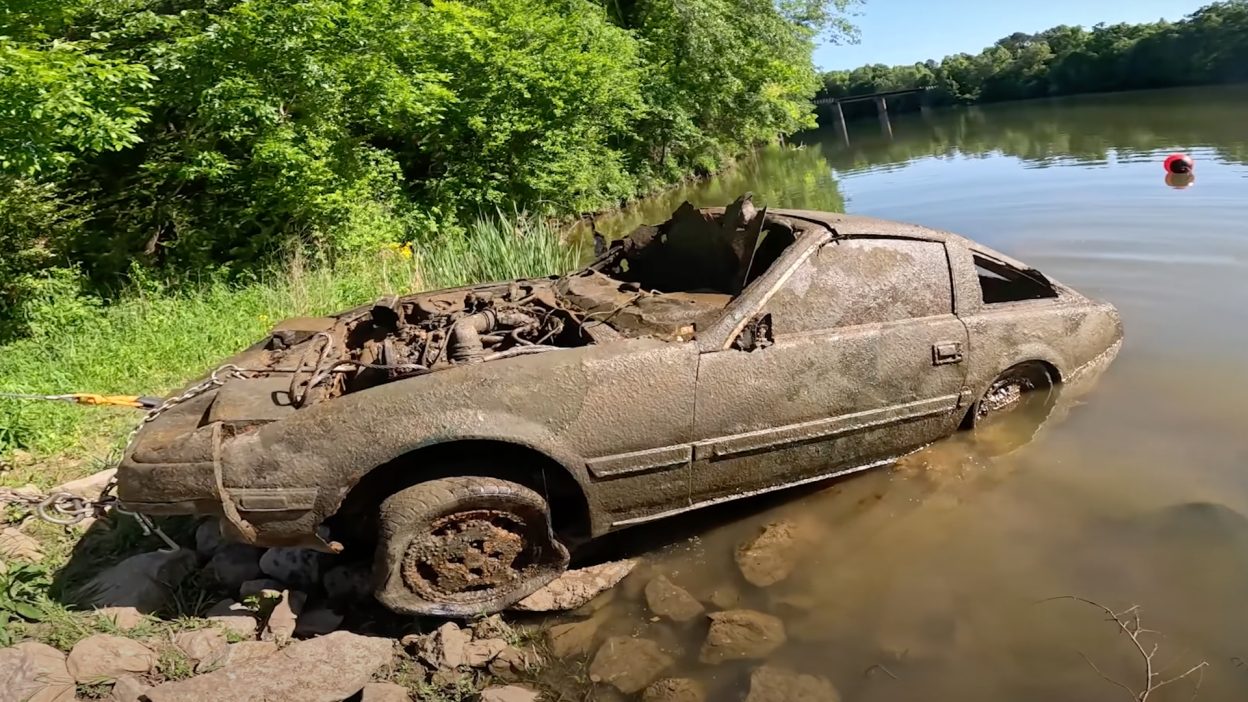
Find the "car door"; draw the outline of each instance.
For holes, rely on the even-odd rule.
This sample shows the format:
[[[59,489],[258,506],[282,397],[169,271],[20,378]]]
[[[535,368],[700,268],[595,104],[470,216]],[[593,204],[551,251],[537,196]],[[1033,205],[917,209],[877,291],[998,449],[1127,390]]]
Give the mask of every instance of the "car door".
[[[966,328],[954,314],[948,258],[943,241],[887,237],[833,238],[807,252],[803,261],[789,267],[753,311],[771,324],[772,344],[747,350],[735,349],[731,338],[720,348],[704,349],[699,358],[695,403],[693,463],[690,478],[691,501],[696,504],[772,489],[887,461],[954,431],[960,419],[967,339]]]

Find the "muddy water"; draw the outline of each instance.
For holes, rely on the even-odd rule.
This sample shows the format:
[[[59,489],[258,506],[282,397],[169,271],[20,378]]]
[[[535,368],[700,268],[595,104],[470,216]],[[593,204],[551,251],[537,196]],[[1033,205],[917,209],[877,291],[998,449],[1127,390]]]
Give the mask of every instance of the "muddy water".
[[[1138,692],[1145,687],[1143,663],[1127,639],[1090,606],[1051,598],[1074,594],[1120,609],[1139,604],[1145,627],[1162,632],[1154,666],[1170,677],[1203,660],[1209,662],[1197,700],[1248,700],[1248,254],[1248,89],[1221,88],[1072,99],[894,118],[890,139],[875,121],[851,123],[848,146],[835,132],[814,133],[795,151],[768,150],[726,177],[672,194],[702,204],[722,204],[746,189],[768,205],[846,211],[915,222],[963,233],[1015,256],[1082,291],[1114,301],[1123,315],[1127,338],[1115,363],[1088,389],[1065,394],[1025,418],[937,444],[894,468],[636,533],[623,548],[650,545],[651,564],[617,595],[604,631],[651,636],[677,655],[671,673],[704,680],[714,700],[740,699],[754,663],[702,665],[696,659],[707,625],[653,622],[636,587],[658,571],[704,600],[716,587],[737,590],[743,606],[782,617],[789,640],[766,661],[831,679],[847,700],[1028,701],[1129,699],[1127,693],[1102,679],[1084,658]],[[790,519],[814,540],[789,578],[766,589],[746,584],[733,562],[734,547],[776,519]],[[1182,191],[1166,185],[1161,160],[1176,149],[1196,159],[1196,182]],[[1194,678],[1154,693],[1150,700],[1191,700]],[[662,202],[628,217],[657,222],[672,204]]]

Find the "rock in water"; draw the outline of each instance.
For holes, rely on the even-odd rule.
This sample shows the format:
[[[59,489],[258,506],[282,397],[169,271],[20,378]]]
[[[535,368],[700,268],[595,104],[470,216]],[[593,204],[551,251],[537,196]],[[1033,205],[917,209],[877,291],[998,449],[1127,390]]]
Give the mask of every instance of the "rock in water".
[[[639,559],[626,559],[575,570],[568,571],[541,589],[517,603],[513,608],[524,611],[563,611],[575,609],[584,605],[600,593],[614,586],[627,575],[638,563]]]
[[[375,682],[364,685],[359,702],[410,702],[411,698],[406,688],[398,684],[386,682]]]
[[[765,658],[782,645],[786,639],[783,622],[774,616],[751,610],[729,610],[710,614],[711,625],[699,656],[700,662],[712,664],[733,660]]]
[[[595,616],[587,620],[556,625],[549,628],[546,633],[547,641],[552,655],[561,659],[576,656],[586,655],[591,652],[596,635],[607,617]]]
[[[307,589],[314,587],[319,582],[321,553],[309,549],[295,548],[270,548],[261,556],[259,564],[263,573],[290,586]]]
[[[125,674],[146,674],[156,666],[158,657],[153,651],[142,644],[131,639],[105,634],[96,634],[77,643],[67,657],[67,670],[76,682],[88,684],[114,680]]]
[[[0,649],[0,698],[6,702],[75,702],[75,683],[67,669],[65,655],[53,647],[37,642],[25,642],[9,648]]]
[[[650,581],[645,588],[644,593],[648,607],[655,614],[679,622],[690,621],[704,612],[703,606],[687,591],[674,584],[665,576],[660,575]]]
[[[701,683],[695,680],[687,678],[667,678],[658,681],[647,687],[642,696],[642,702],[706,702],[706,693]]]
[[[186,700],[201,702],[273,702],[279,700],[298,700],[302,702],[338,702],[354,695],[369,683],[374,673],[391,662],[393,643],[390,639],[362,636],[340,630],[325,636],[296,643],[270,656],[226,666],[218,670],[186,680],[165,683],[146,692],[149,702],[182,702]]]
[[[789,577],[801,557],[802,545],[796,524],[789,521],[779,521],[767,525],[760,534],[753,539],[739,546],[735,555],[736,562],[745,579],[752,584],[761,587],[766,587],[784,580]]]
[[[507,685],[505,686],[495,686],[484,689],[481,693],[481,702],[537,702],[539,693],[522,685]]]
[[[776,666],[764,665],[755,670],[751,675],[750,690],[745,702],[841,702],[841,696],[832,683],[823,678],[799,673]]]
[[[151,613],[164,607],[168,602],[172,589],[197,566],[194,550],[180,549],[176,551],[157,551],[132,556],[101,572],[88,581],[79,592],[81,598],[86,600],[85,604],[96,607],[133,607],[143,613]]]
[[[589,668],[590,678],[593,682],[611,684],[624,694],[632,694],[644,689],[674,662],[673,658],[662,651],[658,644],[651,640],[626,637],[613,637],[606,640],[596,654]]]

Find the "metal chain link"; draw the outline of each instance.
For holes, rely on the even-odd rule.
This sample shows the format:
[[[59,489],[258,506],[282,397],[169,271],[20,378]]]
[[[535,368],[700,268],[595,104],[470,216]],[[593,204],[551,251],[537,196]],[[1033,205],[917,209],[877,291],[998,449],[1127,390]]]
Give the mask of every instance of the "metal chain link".
[[[100,517],[111,508],[117,512],[135,518],[145,535],[155,534],[174,550],[180,547],[145,515],[125,510],[117,506],[117,499],[112,493],[117,483],[115,476],[103,489],[98,500],[89,500],[64,491],[48,494],[26,489],[0,488],[0,507],[14,507],[47,522],[62,526],[73,526],[90,517]],[[226,364],[213,371],[207,379],[168,399],[147,413],[128,435],[125,447],[119,457],[115,451],[108,458],[106,465],[117,465],[125,455],[129,454],[140,430],[164,412],[224,384],[229,379],[243,376],[243,370],[233,364]]]

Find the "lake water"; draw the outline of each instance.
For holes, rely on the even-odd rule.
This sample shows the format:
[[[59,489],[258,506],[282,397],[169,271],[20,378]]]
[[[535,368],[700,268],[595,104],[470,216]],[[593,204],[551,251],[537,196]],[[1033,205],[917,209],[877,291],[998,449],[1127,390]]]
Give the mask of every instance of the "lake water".
[[[1139,692],[1146,686],[1143,659],[1103,613],[1085,603],[1049,599],[1073,594],[1121,611],[1138,604],[1144,626],[1160,632],[1154,666],[1163,680],[1207,660],[1197,700],[1248,700],[1248,387],[1248,89],[1237,87],[1100,96],[894,116],[890,138],[873,119],[849,124],[849,144],[831,130],[805,135],[798,150],[769,149],[722,177],[681,189],[599,227],[619,232],[640,221],[661,221],[681,199],[721,206],[748,189],[762,205],[840,210],[949,229],[988,244],[1121,309],[1127,337],[1116,361],[1089,392],[1064,397],[1043,426],[1000,427],[1013,452],[996,449],[999,437],[960,436],[933,446],[899,466],[759,503],[729,506],[691,522],[632,533],[626,542],[667,544],[650,550],[650,562],[617,597],[603,632],[653,637],[679,661],[668,673],[702,680],[714,701],[741,699],[755,663],[704,665],[696,662],[707,622],[679,625],[653,620],[634,586],[659,571],[700,598],[723,585],[739,590],[742,604],[784,619],[789,640],[765,661],[831,679],[847,701],[1021,702],[1132,699],[1091,667]],[[767,589],[746,585],[733,562],[734,547],[776,519],[791,519],[815,539],[791,577]],[[1195,158],[1195,182],[1185,190],[1167,186],[1161,162],[1173,150]],[[1152,702],[1192,699],[1195,676],[1153,693]]]

